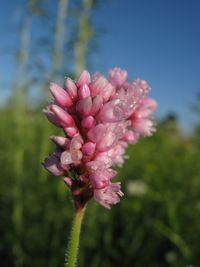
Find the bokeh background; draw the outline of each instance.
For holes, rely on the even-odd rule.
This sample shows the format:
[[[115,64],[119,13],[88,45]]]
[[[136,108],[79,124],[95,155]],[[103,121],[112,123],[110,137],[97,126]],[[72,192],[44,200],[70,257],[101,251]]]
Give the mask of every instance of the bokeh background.
[[[126,0],[101,1],[95,0],[15,0],[11,1],[0,1],[0,188],[0,267],[55,267],[63,265],[65,251],[69,237],[73,211],[70,195],[61,178],[53,177],[42,168],[41,163],[46,155],[53,151],[53,146],[47,137],[60,131],[49,124],[42,113],[42,108],[50,99],[49,82],[54,81],[62,85],[64,75],[75,77],[85,68],[92,72],[99,71],[105,74],[109,68],[117,66],[128,70],[130,79],[139,77],[147,80],[152,88],[151,95],[158,101],[159,105],[156,116],[157,126],[157,133],[150,138],[139,141],[136,145],[130,146],[127,153],[130,157],[123,168],[118,170],[118,179],[122,180],[122,185],[125,196],[120,203],[108,211],[91,201],[88,207],[82,229],[79,258],[79,266],[90,267],[173,267],[200,266],[200,74],[200,2],[196,0],[189,1],[185,0]]]

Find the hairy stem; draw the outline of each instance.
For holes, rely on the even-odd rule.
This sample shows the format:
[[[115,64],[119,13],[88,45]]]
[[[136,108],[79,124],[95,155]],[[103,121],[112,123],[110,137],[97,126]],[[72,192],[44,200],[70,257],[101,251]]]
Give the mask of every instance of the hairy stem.
[[[84,208],[78,209],[76,212],[74,220],[72,226],[71,235],[68,248],[67,250],[65,263],[65,267],[72,267],[76,266],[78,249],[79,243],[79,239],[81,227],[83,217],[85,210],[85,206]]]

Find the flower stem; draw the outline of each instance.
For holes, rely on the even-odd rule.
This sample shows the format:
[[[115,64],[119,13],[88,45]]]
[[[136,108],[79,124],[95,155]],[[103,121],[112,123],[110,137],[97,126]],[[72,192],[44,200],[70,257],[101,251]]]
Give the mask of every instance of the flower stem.
[[[73,267],[76,265],[78,249],[80,232],[81,228],[81,225],[83,217],[85,210],[85,206],[84,208],[78,209],[76,212],[74,220],[72,226],[71,235],[68,248],[67,250],[65,262],[65,267]]]

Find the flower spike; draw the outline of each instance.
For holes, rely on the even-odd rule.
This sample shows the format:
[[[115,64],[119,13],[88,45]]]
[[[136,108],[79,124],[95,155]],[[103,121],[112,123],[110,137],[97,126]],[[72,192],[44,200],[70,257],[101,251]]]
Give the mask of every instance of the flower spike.
[[[123,195],[120,183],[112,182],[117,172],[113,170],[114,166],[122,166],[126,158],[125,152],[128,144],[134,144],[142,137],[152,135],[155,130],[155,124],[152,118],[152,115],[157,105],[155,100],[148,98],[149,87],[146,81],[138,79],[132,82],[127,82],[127,72],[119,68],[115,68],[110,70],[107,78],[99,73],[95,74],[91,77],[88,71],[84,70],[76,81],[66,77],[64,89],[55,83],[51,83],[50,90],[54,98],[54,102],[48,105],[44,110],[44,112],[50,122],[56,126],[63,129],[64,136],[51,136],[51,140],[56,144],[56,150],[50,156],[45,159],[43,164],[46,169],[54,175],[57,176],[63,175],[65,183],[71,191],[75,206],[77,210],[84,207],[88,201],[92,198],[105,208],[110,209],[112,205],[118,203]]]

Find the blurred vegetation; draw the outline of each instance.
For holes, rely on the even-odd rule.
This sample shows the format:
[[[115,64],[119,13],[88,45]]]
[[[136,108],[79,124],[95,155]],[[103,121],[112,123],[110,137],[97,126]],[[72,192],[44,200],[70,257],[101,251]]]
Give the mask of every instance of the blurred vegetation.
[[[58,0],[57,19],[47,25],[50,29],[54,28],[53,35],[50,39],[43,36],[37,39],[33,45],[37,48],[42,46],[50,48],[42,51],[49,51],[50,63],[46,65],[40,60],[45,54],[34,54],[30,44],[31,28],[36,17],[42,21],[49,21],[50,11],[44,8],[43,1],[37,1],[29,0],[25,13],[19,27],[20,44],[18,48],[17,71],[12,87],[15,88],[8,102],[0,108],[0,162],[1,166],[0,185],[0,266],[17,267],[57,267],[62,265],[64,261],[64,255],[68,240],[73,214],[73,210],[69,191],[64,184],[61,177],[54,177],[46,172],[41,165],[43,158],[54,149],[47,137],[60,131],[49,124],[42,114],[41,109],[48,90],[48,84],[50,80],[60,80],[64,72],[75,75],[89,63],[87,55],[95,30],[90,19],[90,12],[98,2],[89,0],[76,1],[70,6],[67,0]],[[96,267],[122,267],[165,267],[199,266],[200,258],[200,249],[199,245],[200,227],[199,221],[200,217],[200,120],[193,134],[187,137],[182,134],[175,116],[170,115],[158,123],[157,133],[151,138],[141,140],[137,145],[130,146],[127,153],[130,157],[123,168],[118,170],[118,179],[122,180],[122,185],[125,196],[120,203],[108,211],[91,201],[88,206],[82,230],[79,258],[79,266]],[[37,88],[38,92],[37,104],[30,101],[32,87]],[[71,55],[65,51],[70,50],[73,55],[74,69],[69,67],[71,60]],[[199,115],[200,100],[196,102],[195,111]],[[68,35],[64,32],[68,24]],[[41,77],[41,72],[46,74]]]
[[[170,117],[158,125],[158,132],[151,138],[142,140],[137,144],[128,149],[129,158],[123,168],[118,170],[125,196],[118,205],[114,206],[111,211],[107,211],[92,201],[89,203],[84,222],[81,238],[79,266],[86,266],[97,267],[102,265],[107,267],[128,266],[144,267],[149,266],[164,266],[179,267],[191,264],[198,267],[200,251],[199,245],[200,227],[199,223],[200,213],[200,166],[199,161],[200,155],[199,144],[200,136],[196,134],[189,137],[183,137],[175,120]],[[20,137],[17,132],[16,123],[12,117],[15,110],[3,108],[0,112],[0,148],[1,175],[0,182],[0,208],[1,212],[0,229],[0,258],[1,266],[50,266],[60,266],[63,261],[73,215],[70,193],[60,177],[54,177],[41,168],[41,160],[45,155],[43,141],[49,145],[48,135],[58,131],[50,125],[41,114],[41,110],[32,110],[26,109],[26,118]],[[21,165],[15,164],[19,144],[23,154],[23,160],[20,156]],[[45,140],[40,137],[45,125],[49,132]],[[50,145],[48,153],[53,150],[53,146]],[[18,258],[16,263],[15,258],[17,254]]]

